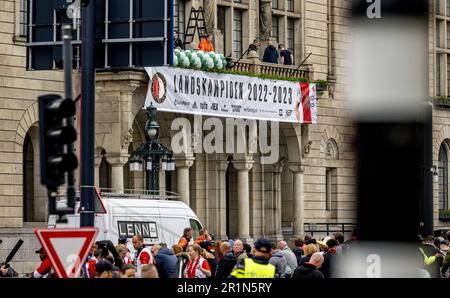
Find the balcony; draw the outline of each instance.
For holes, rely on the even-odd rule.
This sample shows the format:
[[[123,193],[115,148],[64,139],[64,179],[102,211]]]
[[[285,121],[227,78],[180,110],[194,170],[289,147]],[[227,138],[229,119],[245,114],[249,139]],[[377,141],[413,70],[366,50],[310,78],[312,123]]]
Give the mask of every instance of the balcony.
[[[439,220],[444,221],[450,221],[450,210],[448,209],[442,209],[440,210],[439,211]]]
[[[214,53],[206,53],[196,50],[187,50],[185,51],[175,50],[174,65],[179,67],[210,71],[222,73],[229,73],[278,80],[284,80],[310,82],[313,78],[313,66],[310,64],[304,64],[300,67],[261,62],[257,53],[255,52],[250,52],[246,57],[246,59],[239,60],[234,58],[231,60],[234,65],[230,70],[225,68],[227,58],[220,54]]]
[[[277,64],[261,62],[258,56],[251,56],[249,55],[247,59],[243,59],[238,62],[236,58],[232,61],[236,63],[234,67],[230,72],[245,73],[250,73],[264,77],[277,77],[287,79],[295,79],[308,81],[312,79],[313,66],[310,64],[305,64],[298,68],[298,66],[292,66]]]
[[[435,97],[431,99],[431,100],[435,107],[446,109],[450,109],[450,98],[445,96],[438,96],[440,97]]]

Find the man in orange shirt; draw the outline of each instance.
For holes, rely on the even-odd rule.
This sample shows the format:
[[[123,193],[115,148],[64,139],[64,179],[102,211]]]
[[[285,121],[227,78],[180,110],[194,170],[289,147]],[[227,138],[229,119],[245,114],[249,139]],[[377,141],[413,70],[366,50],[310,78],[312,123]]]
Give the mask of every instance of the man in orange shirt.
[[[199,44],[199,50],[201,50],[205,52],[214,52],[214,47],[212,41],[213,41],[213,37],[212,35],[208,35],[208,37],[201,40]]]
[[[187,248],[189,244],[189,243],[193,236],[193,229],[189,227],[188,227],[184,229],[182,238],[179,240],[178,245],[182,248],[185,253]]]

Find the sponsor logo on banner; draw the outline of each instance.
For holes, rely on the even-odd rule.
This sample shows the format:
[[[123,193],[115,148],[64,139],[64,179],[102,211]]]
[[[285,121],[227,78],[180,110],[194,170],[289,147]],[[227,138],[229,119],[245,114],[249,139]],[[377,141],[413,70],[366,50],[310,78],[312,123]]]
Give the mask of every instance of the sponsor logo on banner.
[[[158,103],[163,103],[166,98],[167,94],[167,86],[165,77],[161,73],[157,73],[152,77],[151,84],[151,93],[154,100]]]
[[[151,79],[150,84],[151,92],[148,92],[145,104],[146,108],[152,104],[162,111],[220,117],[282,122],[315,124],[317,120],[315,84],[266,79],[230,74],[222,74],[168,67],[147,67],[146,71]]]

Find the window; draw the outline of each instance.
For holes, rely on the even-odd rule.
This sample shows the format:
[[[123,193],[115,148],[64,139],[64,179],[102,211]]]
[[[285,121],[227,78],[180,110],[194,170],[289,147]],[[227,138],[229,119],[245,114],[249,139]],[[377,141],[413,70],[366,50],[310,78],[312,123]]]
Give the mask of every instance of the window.
[[[446,3],[446,15],[449,16],[450,16],[450,0],[447,0]]]
[[[289,18],[287,20],[287,46],[286,44],[287,49],[291,52],[294,57],[295,57],[295,19]],[[295,64],[295,61],[293,61],[293,64]]]
[[[441,76],[440,74],[441,70],[440,66],[441,64],[441,60],[442,54],[437,53],[436,58],[436,76],[435,80],[436,86],[436,95],[439,96],[441,95]]]
[[[272,0],[272,8],[278,9],[279,8],[278,5],[278,0]]]
[[[234,57],[239,58],[242,54],[242,11],[240,10],[234,10],[233,25],[233,51]]]
[[[278,44],[280,42],[279,33],[279,17],[275,16],[273,16],[272,19],[272,36]]]
[[[440,34],[440,28],[441,23],[438,19],[436,22],[436,33],[435,31],[436,39],[436,47],[441,47]]]
[[[190,225],[193,230],[193,238],[194,240],[198,238],[199,237],[199,233],[202,228],[201,224],[196,220],[194,219],[190,219]]]
[[[447,57],[447,96],[449,96],[450,94],[450,54],[448,54]]]
[[[227,43],[226,20],[226,7],[220,6],[218,6],[217,11],[217,24],[218,30],[220,30],[223,36],[223,48],[221,49],[217,49],[219,52],[224,54],[225,55],[227,47]]]
[[[440,7],[439,9],[440,5],[440,0],[435,0],[435,10],[436,14],[439,14],[440,12]]]
[[[178,37],[183,41],[184,41],[185,27],[186,17],[185,6],[186,8],[185,1],[183,0],[174,0],[174,28],[178,33]]]
[[[331,179],[332,181],[331,173],[331,169],[327,168],[326,171],[326,209],[327,211],[331,211]]]
[[[448,209],[448,162],[447,149],[446,147],[443,143],[440,148],[439,155],[438,165],[439,169],[438,168],[439,182],[439,210],[443,210]]]
[[[287,0],[287,11],[293,12],[294,10],[294,0]]]
[[[19,9],[20,21],[19,20],[20,27],[19,36],[24,37],[26,37],[28,32],[27,28],[28,8],[28,0],[20,0],[20,11]]]
[[[450,48],[450,22],[447,22],[447,48]]]
[[[326,210],[331,213],[329,214],[331,219],[336,219],[337,217],[337,169],[335,168],[327,168],[326,171]]]

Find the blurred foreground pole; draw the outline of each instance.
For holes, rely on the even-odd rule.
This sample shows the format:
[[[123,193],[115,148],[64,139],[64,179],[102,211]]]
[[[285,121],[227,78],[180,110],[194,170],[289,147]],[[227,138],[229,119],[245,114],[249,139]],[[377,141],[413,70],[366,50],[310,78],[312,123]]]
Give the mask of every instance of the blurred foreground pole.
[[[94,226],[94,168],[95,124],[95,30],[95,0],[82,1],[82,86],[81,109],[81,141],[80,145],[81,149],[80,174],[80,227],[85,227]]]
[[[426,0],[405,0],[371,1],[353,1],[353,28],[354,36],[352,96],[355,104],[357,133],[358,171],[358,235],[360,240],[408,242],[417,241],[417,234],[433,234],[432,209],[432,140],[431,107],[428,101],[428,5]]]

